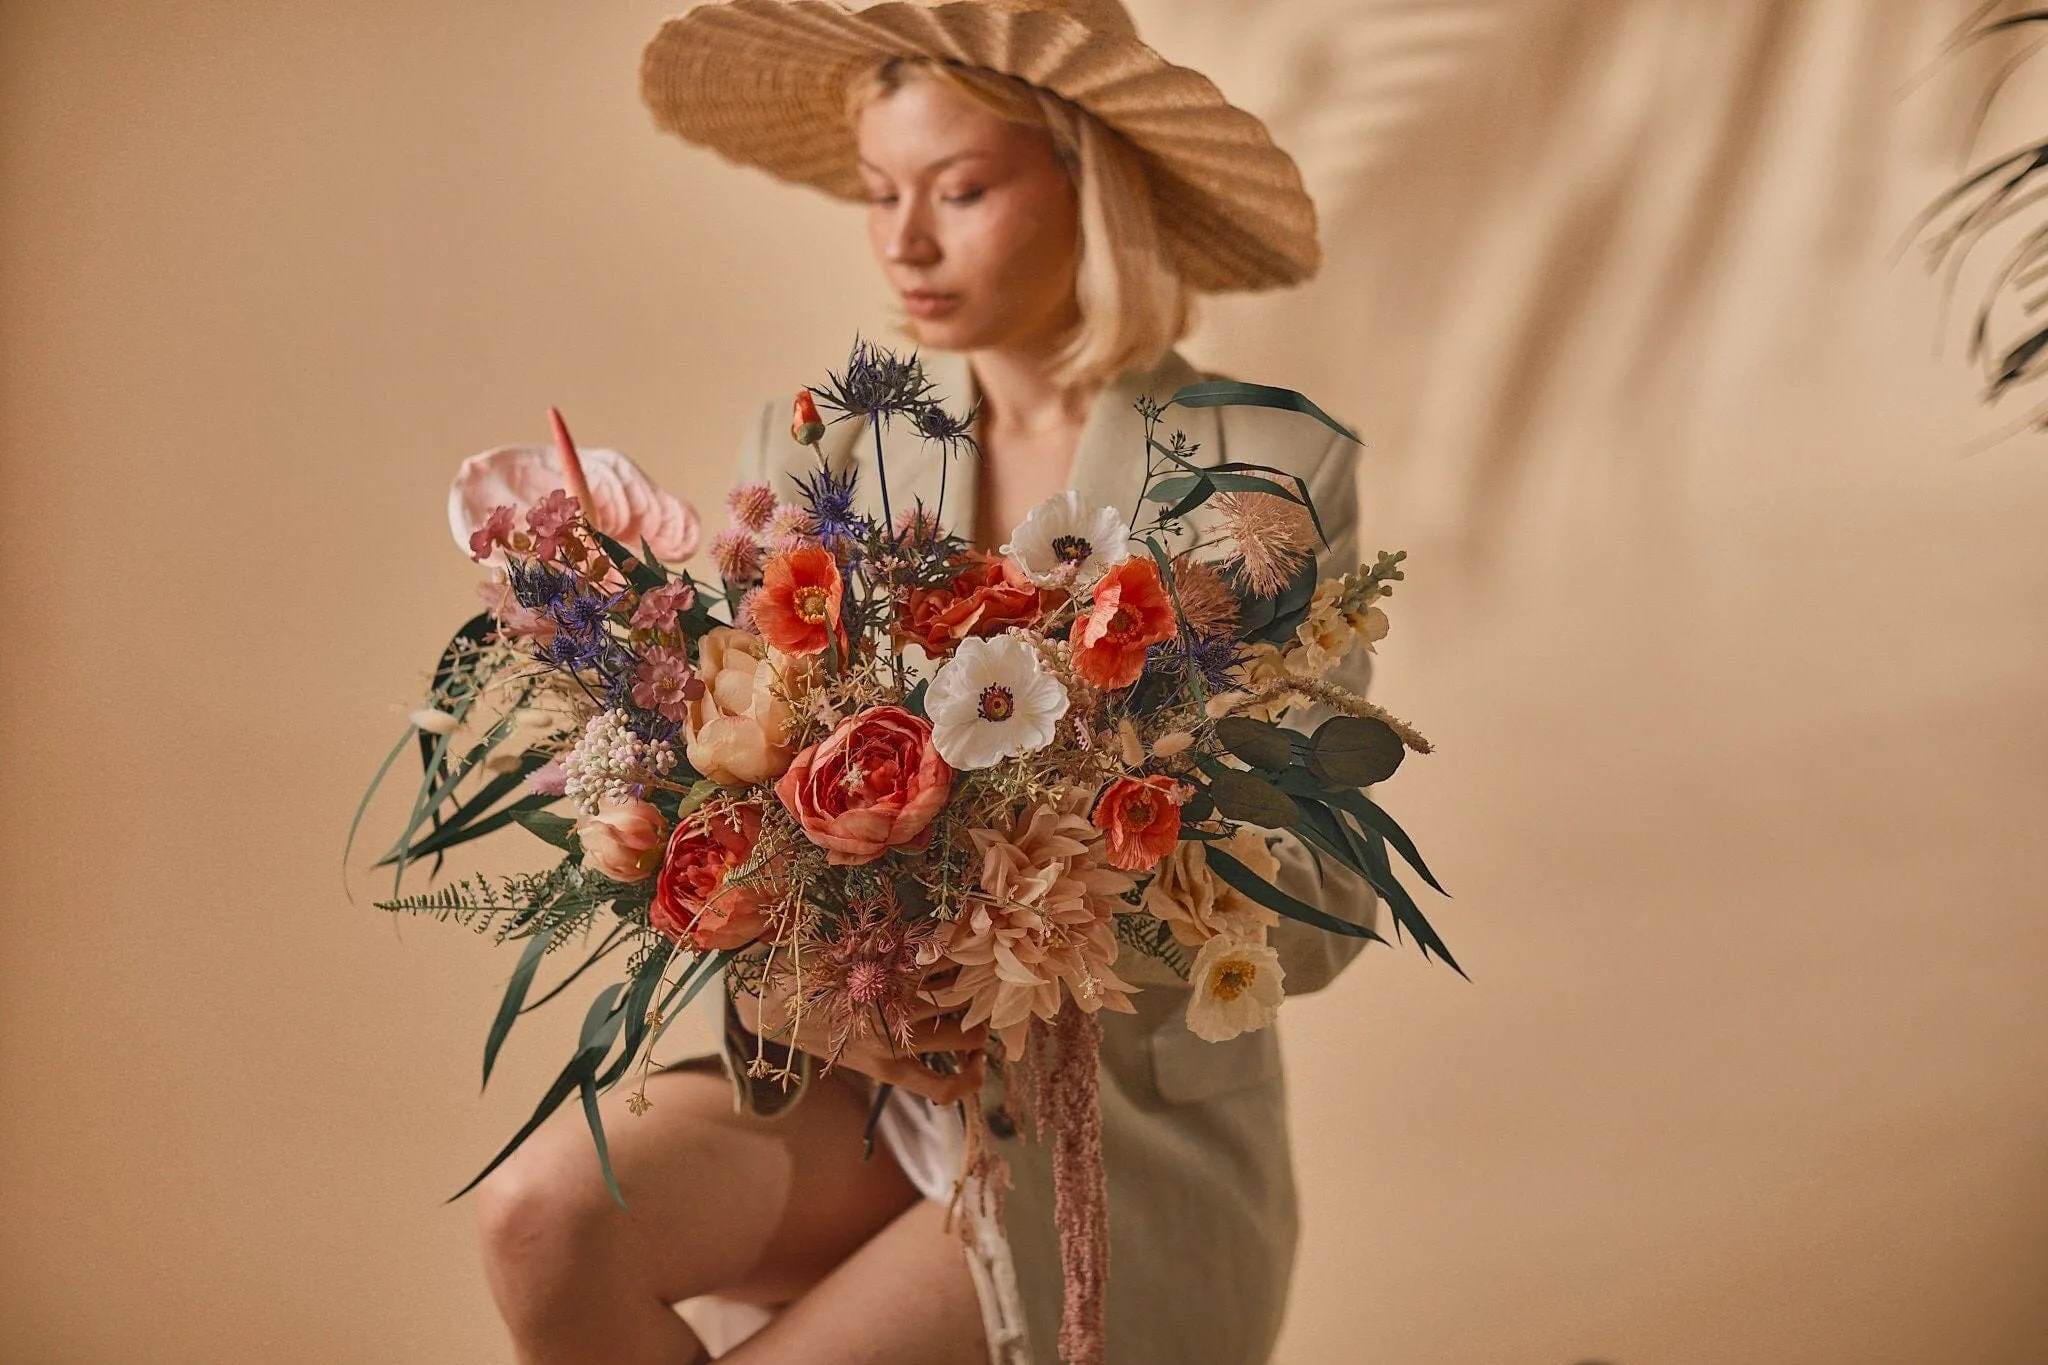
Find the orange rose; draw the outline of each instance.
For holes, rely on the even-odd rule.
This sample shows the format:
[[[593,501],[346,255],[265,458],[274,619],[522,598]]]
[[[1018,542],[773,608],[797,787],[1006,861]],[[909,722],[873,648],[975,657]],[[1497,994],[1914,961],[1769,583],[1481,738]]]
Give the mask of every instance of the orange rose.
[[[970,552],[961,558],[967,565],[957,577],[941,587],[911,590],[905,614],[905,635],[919,643],[933,659],[949,655],[963,638],[995,636],[1012,627],[1032,625],[1043,612],[1046,598],[1012,559],[980,552]]]
[[[933,744],[931,724],[898,706],[877,706],[844,721],[822,741],[799,753],[776,787],[777,795],[813,843],[827,850],[829,863],[844,865],[871,862],[892,847],[922,849],[930,840],[930,823],[947,800],[953,773]]]
[[[1087,681],[1106,690],[1129,686],[1139,680],[1148,646],[1174,637],[1179,632],[1171,601],[1159,578],[1157,568],[1150,558],[1130,558],[1116,565],[1096,585],[1090,610],[1076,619],[1069,634],[1076,671]]]
[[[768,916],[751,888],[726,883],[728,872],[749,859],[759,832],[760,814],[758,808],[719,805],[679,822],[669,840],[650,909],[652,926],[679,943],[687,942],[698,950],[727,950],[745,947],[768,929]]]
[[[791,654],[817,654],[826,649],[840,630],[842,579],[834,556],[821,546],[806,546],[773,556],[764,568],[762,587],[751,603],[755,625],[772,646]]]
[[[1181,783],[1165,775],[1139,778],[1119,778],[1105,789],[1092,815],[1092,823],[1105,833],[1105,858],[1112,866],[1127,871],[1150,871],[1179,844]]]

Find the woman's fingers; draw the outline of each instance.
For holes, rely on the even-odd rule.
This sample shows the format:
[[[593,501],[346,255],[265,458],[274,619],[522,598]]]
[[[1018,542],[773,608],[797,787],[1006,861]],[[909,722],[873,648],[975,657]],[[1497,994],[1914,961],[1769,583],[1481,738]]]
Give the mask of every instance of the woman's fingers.
[[[881,1060],[869,1074],[938,1105],[949,1105],[966,1098],[980,1089],[985,1076],[986,1060],[984,1054],[975,1053],[963,1058],[960,1071],[950,1075],[935,1071],[913,1058],[891,1056]]]

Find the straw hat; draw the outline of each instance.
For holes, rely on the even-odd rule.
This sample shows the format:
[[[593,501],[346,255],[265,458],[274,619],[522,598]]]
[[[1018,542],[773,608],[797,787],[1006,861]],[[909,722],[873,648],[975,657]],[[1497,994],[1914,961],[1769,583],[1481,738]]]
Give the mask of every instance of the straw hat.
[[[1209,293],[1295,284],[1313,274],[1320,260],[1314,208],[1295,165],[1256,117],[1229,104],[1207,77],[1170,63],[1140,42],[1129,15],[1116,0],[887,0],[856,9],[828,0],[710,0],[663,24],[642,57],[642,94],[660,126],[727,158],[850,200],[865,197],[844,105],[850,80],[891,55],[949,60],[1008,74],[1067,98],[1128,140],[1146,169],[1173,264],[1189,287]]]

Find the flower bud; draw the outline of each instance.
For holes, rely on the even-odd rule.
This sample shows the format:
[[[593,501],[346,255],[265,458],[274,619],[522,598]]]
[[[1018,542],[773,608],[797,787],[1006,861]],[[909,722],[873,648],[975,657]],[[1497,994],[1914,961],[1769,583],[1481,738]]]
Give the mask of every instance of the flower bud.
[[[794,400],[791,435],[800,444],[811,446],[818,444],[824,435],[825,427],[811,392],[808,388],[799,390]]]
[[[602,804],[596,814],[578,821],[575,831],[581,841],[585,865],[618,882],[629,883],[647,878],[660,864],[668,832],[666,820],[655,807],[644,801]]]

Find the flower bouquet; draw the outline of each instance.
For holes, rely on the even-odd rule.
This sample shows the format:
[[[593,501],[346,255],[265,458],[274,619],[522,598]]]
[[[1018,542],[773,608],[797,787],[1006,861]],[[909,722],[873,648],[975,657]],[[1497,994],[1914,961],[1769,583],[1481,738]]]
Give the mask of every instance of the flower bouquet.
[[[1342,936],[1379,936],[1280,889],[1273,840],[1292,839],[1371,886],[1424,952],[1456,965],[1393,870],[1395,857],[1436,887],[1414,843],[1365,790],[1429,745],[1407,725],[1326,678],[1341,659],[1383,637],[1401,553],[1319,581],[1313,554],[1322,526],[1303,479],[1254,463],[1209,464],[1164,418],[1173,407],[1253,405],[1288,409],[1344,430],[1295,392],[1218,380],[1139,404],[1146,434],[1142,502],[1128,512],[1061,493],[1034,508],[997,554],[980,552],[944,530],[945,504],[892,506],[879,433],[900,421],[951,456],[973,452],[972,421],[945,410],[917,360],[858,342],[844,371],[796,395],[791,434],[815,448],[829,418],[872,427],[882,515],[859,511],[856,466],[819,457],[783,500],[764,483],[734,488],[703,579],[680,566],[698,547],[697,519],[612,451],[578,451],[557,415],[554,447],[507,447],[466,461],[450,499],[456,538],[489,571],[485,610],[465,624],[439,659],[427,698],[377,776],[416,745],[424,774],[403,832],[381,861],[395,870],[388,910],[451,919],[522,948],[484,1047],[485,1082],[516,1019],[609,960],[622,964],[588,1007],[576,1052],[482,1179],[570,1097],[579,1097],[615,1198],[597,1094],[636,1077],[631,1111],[648,1107],[643,1078],[661,1033],[709,982],[786,995],[794,1018],[821,1021],[835,1048],[863,1036],[911,1050],[914,1021],[937,1007],[989,1032],[988,1065],[1027,1116],[1052,1116],[1059,1194],[1101,1186],[1100,1129],[1092,1124],[1100,1011],[1131,1012],[1140,977],[1189,982],[1188,1028],[1213,1041],[1270,1024],[1286,989],[1269,930],[1285,916]],[[549,870],[400,894],[405,869],[513,822],[562,851]],[[1092,1227],[1061,1227],[1069,1288],[1063,1355],[1098,1331],[1103,1248],[1099,1197]],[[963,1194],[984,1212],[1004,1182],[979,1106],[967,1103]],[[532,1000],[543,959],[573,945],[577,964]]]

